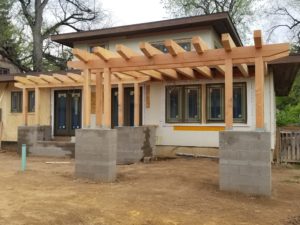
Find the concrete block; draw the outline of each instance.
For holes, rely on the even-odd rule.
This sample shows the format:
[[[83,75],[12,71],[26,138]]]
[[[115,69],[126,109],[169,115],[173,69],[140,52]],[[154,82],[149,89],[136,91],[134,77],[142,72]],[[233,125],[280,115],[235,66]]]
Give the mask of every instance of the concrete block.
[[[51,126],[22,126],[18,127],[18,152],[20,155],[21,151],[22,144],[26,144],[28,153],[30,153],[30,149],[34,146],[35,146],[38,141],[47,141],[51,140]]]
[[[228,191],[237,191],[243,193],[249,194],[271,196],[271,153],[270,155],[271,147],[271,134],[268,132],[245,132],[225,131],[220,133],[220,151],[219,170],[220,178],[220,189]]]
[[[141,127],[120,127],[116,128],[117,132],[117,164],[130,164],[135,163],[141,161],[145,157],[152,157],[155,150],[155,146],[156,126],[143,126]]]
[[[117,130],[113,129],[81,129],[76,131],[75,158],[75,176],[82,178],[87,178],[97,180],[104,182],[111,182],[115,181],[116,177],[116,169],[117,147]]]

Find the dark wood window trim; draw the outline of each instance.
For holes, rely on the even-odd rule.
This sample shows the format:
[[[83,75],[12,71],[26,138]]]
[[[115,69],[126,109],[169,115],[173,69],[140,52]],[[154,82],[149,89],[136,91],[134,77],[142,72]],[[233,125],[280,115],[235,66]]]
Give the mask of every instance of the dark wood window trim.
[[[22,92],[20,91],[12,91],[11,94],[11,113],[21,113],[22,111]]]
[[[29,91],[28,94],[28,112],[35,112],[35,91]]]
[[[206,119],[207,123],[224,123],[225,121],[225,90],[224,83],[219,83],[217,84],[207,84],[206,87]],[[210,113],[209,109],[210,103],[210,92],[211,88],[220,88],[221,90],[221,118],[219,119],[213,119],[209,117]],[[235,82],[237,83],[233,83],[233,89],[236,88],[242,88],[242,113],[241,118],[233,118],[233,122],[236,123],[247,123],[247,83],[245,82]]]
[[[166,86],[165,91],[166,91],[165,98],[165,107],[166,113],[165,115],[166,123],[201,123],[202,115],[202,97],[201,86],[200,84],[198,85],[172,85]],[[198,91],[198,99],[197,97],[198,105],[198,118],[195,119],[187,118],[186,112],[187,114],[187,104],[186,95],[188,90],[195,89],[195,87]],[[169,103],[169,90],[173,88],[177,88],[180,90],[179,101],[179,115],[177,120],[173,120],[169,118],[169,112],[170,110],[168,105]]]

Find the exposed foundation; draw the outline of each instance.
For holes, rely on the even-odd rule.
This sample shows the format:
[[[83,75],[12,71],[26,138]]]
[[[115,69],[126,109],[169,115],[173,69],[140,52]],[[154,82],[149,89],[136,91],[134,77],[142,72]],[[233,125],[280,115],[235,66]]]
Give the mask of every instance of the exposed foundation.
[[[61,141],[51,140],[51,126],[22,126],[18,128],[18,153],[20,153],[22,144],[26,144],[28,153],[33,155],[42,156],[65,157],[74,157],[74,151],[75,143]]]
[[[145,157],[152,157],[155,150],[155,144],[156,128],[153,126],[144,126],[140,127],[120,127],[116,129],[117,131],[117,164],[128,164],[135,163],[141,161]]]
[[[113,129],[82,129],[76,130],[75,161],[75,173],[76,177],[97,180],[104,182],[111,182],[115,181],[116,177],[116,168],[117,134],[117,130]]]
[[[220,184],[220,189],[227,191],[235,191],[248,194],[270,196],[271,194],[271,134],[268,132],[259,132],[255,131],[251,132],[231,131],[220,132],[220,160],[219,164]]]

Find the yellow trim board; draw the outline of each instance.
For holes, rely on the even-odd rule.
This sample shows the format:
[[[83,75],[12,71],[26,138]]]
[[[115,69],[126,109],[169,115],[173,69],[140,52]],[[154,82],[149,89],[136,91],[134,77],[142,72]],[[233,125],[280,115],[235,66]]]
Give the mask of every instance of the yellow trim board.
[[[223,131],[225,130],[225,126],[175,126],[173,127],[174,131]]]

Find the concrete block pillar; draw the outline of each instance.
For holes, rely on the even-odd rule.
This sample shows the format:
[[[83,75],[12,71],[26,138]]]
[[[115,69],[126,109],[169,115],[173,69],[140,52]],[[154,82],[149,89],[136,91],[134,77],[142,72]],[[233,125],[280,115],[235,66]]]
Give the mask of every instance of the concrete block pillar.
[[[270,196],[271,194],[271,132],[247,131],[222,131],[219,136],[220,156],[219,168],[220,182],[220,189],[226,191],[235,191],[248,194]]]
[[[117,139],[117,130],[113,129],[81,129],[76,131],[75,158],[75,176],[81,178],[85,178],[102,181],[103,182],[111,182],[115,181],[116,177]]]

